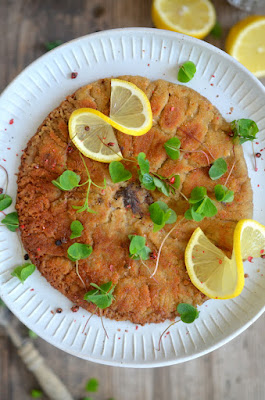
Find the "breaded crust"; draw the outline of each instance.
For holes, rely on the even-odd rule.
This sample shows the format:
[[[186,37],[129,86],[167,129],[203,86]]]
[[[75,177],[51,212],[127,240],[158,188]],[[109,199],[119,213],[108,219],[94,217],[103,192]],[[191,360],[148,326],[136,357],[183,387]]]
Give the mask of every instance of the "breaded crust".
[[[81,176],[81,182],[85,182],[87,178],[78,150],[70,145],[67,124],[72,111],[81,107],[96,108],[108,116],[110,99],[110,79],[103,79],[83,87],[70,96],[56,109],[49,114],[34,136],[30,139],[22,157],[18,178],[18,190],[16,207],[18,212],[23,244],[31,259],[50,284],[75,303],[90,311],[95,312],[95,306],[83,300],[84,294],[91,289],[90,283],[102,284],[111,280],[116,285],[114,293],[115,301],[103,313],[106,317],[118,320],[128,320],[138,324],[157,322],[175,318],[177,305],[182,302],[198,305],[203,303],[207,298],[191,284],[184,263],[184,250],[193,231],[199,225],[210,239],[229,255],[231,251],[233,230],[238,220],[252,217],[252,192],[241,145],[234,145],[228,134],[231,130],[230,126],[211,103],[198,93],[186,87],[161,80],[151,82],[145,77],[124,76],[120,78],[132,82],[145,92],[150,100],[153,114],[153,126],[147,134],[136,138],[116,131],[117,138],[124,157],[132,158],[145,151],[152,171],[164,176],[179,174],[181,179],[180,191],[188,198],[195,185],[207,186],[209,197],[214,198],[214,186],[219,183],[224,184],[233,165],[228,187],[235,192],[235,201],[226,204],[218,203],[218,215],[213,218],[206,218],[200,223],[185,220],[183,216],[189,205],[180,193],[170,198],[157,191],[148,191],[140,186],[136,169],[129,162],[126,166],[133,174],[133,180],[115,184],[110,180],[108,165],[86,158],[85,162],[95,183],[101,184],[106,177],[107,187],[104,191],[92,186],[89,198],[89,205],[97,214],[77,213],[71,206],[83,204],[86,193],[86,185],[64,193],[50,182],[69,168]],[[143,263],[129,258],[129,234],[145,235],[147,244],[156,255],[165,235],[173,227],[169,225],[157,233],[152,232],[153,224],[148,213],[148,206],[157,199],[166,202],[177,213],[179,223],[166,241],[162,251],[158,270],[154,278],[149,278],[155,267],[156,260],[151,258]],[[84,287],[76,272],[75,264],[67,258],[67,248],[75,242],[93,245],[93,252],[90,257],[79,262],[79,272],[86,286]],[[220,157],[225,158],[228,165],[228,172],[216,182],[209,178],[209,163]],[[181,155],[179,160],[173,161],[167,155],[162,144],[175,135],[181,140]],[[84,230],[80,238],[70,240],[70,224],[77,219],[83,223]],[[55,242],[59,240],[63,243],[58,246]]]

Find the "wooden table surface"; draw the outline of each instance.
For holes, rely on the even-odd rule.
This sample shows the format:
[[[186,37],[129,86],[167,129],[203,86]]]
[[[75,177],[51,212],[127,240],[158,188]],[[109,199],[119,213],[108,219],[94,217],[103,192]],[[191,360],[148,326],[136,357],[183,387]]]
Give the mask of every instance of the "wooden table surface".
[[[265,314],[260,319],[245,332],[228,344],[216,351],[198,359],[180,365],[154,369],[126,369],[99,365],[76,358],[61,351],[40,339],[35,340],[36,346],[45,357],[48,363],[69,388],[76,400],[85,396],[84,385],[89,377],[99,378],[100,386],[99,392],[92,398],[96,400],[106,400],[112,396],[117,400],[187,400],[191,399],[200,400],[265,400],[265,348],[264,344]],[[150,14],[151,0],[4,0],[0,0],[0,92],[21,71],[30,63],[44,53],[43,42],[59,39],[65,42],[77,37],[99,30],[121,27],[143,26],[152,27]],[[30,373],[24,367],[10,341],[0,327],[0,400],[22,400],[30,399],[30,390],[39,386]],[[248,14],[232,7],[224,0],[214,0],[218,18],[223,28],[223,35],[221,39],[206,38],[207,41],[223,49],[225,38],[230,27]],[[42,400],[48,400],[44,395]],[[15,319],[12,323],[16,325]]]

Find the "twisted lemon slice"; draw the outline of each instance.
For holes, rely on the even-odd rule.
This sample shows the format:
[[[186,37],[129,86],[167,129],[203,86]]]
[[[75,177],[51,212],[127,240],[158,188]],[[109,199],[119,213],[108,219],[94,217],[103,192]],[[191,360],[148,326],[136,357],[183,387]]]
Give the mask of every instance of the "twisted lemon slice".
[[[244,286],[244,277],[243,260],[251,257],[256,258],[261,256],[265,251],[265,227],[254,220],[246,219],[238,222],[234,232],[234,238],[232,258],[230,259],[206,237],[199,227],[193,232],[185,251],[185,260],[187,271],[192,282],[199,290],[210,298],[221,299],[228,299],[238,296],[241,292]]]

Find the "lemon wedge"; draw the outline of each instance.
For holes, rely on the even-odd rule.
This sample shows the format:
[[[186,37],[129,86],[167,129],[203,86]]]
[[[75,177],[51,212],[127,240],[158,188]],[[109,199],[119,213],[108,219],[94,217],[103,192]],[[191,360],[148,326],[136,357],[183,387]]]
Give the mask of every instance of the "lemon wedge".
[[[74,144],[83,155],[97,161],[102,162],[109,163],[113,161],[118,161],[122,159],[122,155],[112,126],[102,118],[102,113],[96,110],[88,108],[81,108],[76,110],[71,114],[68,125],[70,138]]]
[[[124,133],[135,136],[139,136],[148,132],[152,126],[152,112],[150,103],[145,93],[135,85],[130,82],[112,78],[111,83],[110,115],[108,121],[113,127]]]
[[[229,299],[238,296],[244,288],[244,276],[243,259],[260,257],[265,251],[265,227],[253,220],[240,220],[236,226],[234,233],[234,238],[232,258],[230,259],[206,237],[199,227],[193,232],[185,251],[185,260],[187,271],[192,282],[200,291],[210,298],[219,299]]]
[[[253,73],[255,76],[260,77],[265,76],[265,16],[249,16],[239,22],[231,28],[226,41],[226,51],[235,58]]]
[[[205,37],[212,29],[216,21],[216,15],[214,5],[208,0],[154,0],[152,6],[152,18],[156,27],[160,29],[165,29],[182,33],[201,39]]]

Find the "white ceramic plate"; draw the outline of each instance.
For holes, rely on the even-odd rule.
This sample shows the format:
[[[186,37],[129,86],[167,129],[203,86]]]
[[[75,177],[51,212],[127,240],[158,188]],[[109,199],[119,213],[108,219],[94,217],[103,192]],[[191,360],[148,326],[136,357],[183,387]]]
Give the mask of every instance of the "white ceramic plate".
[[[50,111],[60,104],[66,95],[70,94],[83,85],[101,78],[126,74],[146,76],[151,79],[160,78],[177,83],[178,65],[190,59],[197,65],[196,75],[187,85],[208,98],[228,121],[242,117],[254,119],[260,130],[254,151],[259,151],[265,147],[265,90],[258,80],[243,67],[224,52],[202,41],[171,32],[152,29],[135,28],[113,30],[92,34],[70,42],[46,54],[25,69],[8,87],[0,98],[0,163],[6,167],[9,173],[10,181],[8,192],[15,200],[16,192],[16,174],[20,161],[21,152],[27,142]],[[0,294],[10,309],[21,321],[45,340],[65,351],[88,360],[111,365],[137,367],[165,366],[189,360],[216,349],[243,331],[264,312],[265,303],[265,260],[257,260],[253,263],[246,262],[245,268],[249,276],[242,294],[237,298],[225,301],[209,301],[201,307],[200,317],[191,325],[177,323],[162,342],[161,350],[157,351],[160,334],[166,329],[168,322],[137,327],[129,322],[117,322],[105,319],[104,323],[110,339],[106,338],[99,318],[95,316],[85,325],[90,314],[81,309],[75,314],[70,309],[72,304],[57,291],[53,289],[37,271],[23,284],[9,274],[12,269],[23,262],[22,251],[16,234],[10,232],[4,227],[0,227]],[[263,157],[257,159],[258,171],[254,172],[251,144],[243,145],[254,192],[254,218],[265,225],[265,214],[263,207],[265,192],[264,172],[265,168]],[[61,314],[52,313],[58,306],[64,310]],[[70,79],[71,72],[78,72],[77,79]],[[0,188],[3,184],[3,175],[0,171]],[[8,212],[14,211],[12,206]]]

